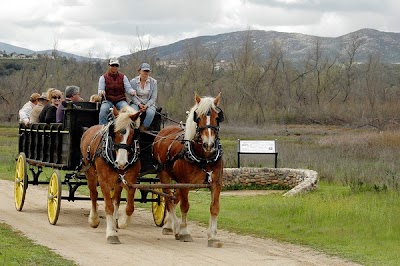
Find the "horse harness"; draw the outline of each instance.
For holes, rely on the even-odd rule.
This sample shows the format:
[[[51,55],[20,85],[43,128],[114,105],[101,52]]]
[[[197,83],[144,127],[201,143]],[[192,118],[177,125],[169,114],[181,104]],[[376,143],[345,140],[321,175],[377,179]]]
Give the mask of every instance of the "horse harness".
[[[173,163],[179,159],[183,159],[190,163],[199,166],[206,175],[204,183],[211,183],[212,179],[211,175],[213,171],[206,171],[207,166],[212,166],[216,164],[221,158],[223,154],[223,150],[222,145],[219,138],[217,137],[215,142],[215,146],[216,150],[212,156],[207,158],[202,157],[195,153],[193,145],[200,142],[200,134],[202,130],[210,128],[216,132],[218,137],[219,130],[219,126],[208,125],[196,128],[195,140],[183,140],[184,133],[178,134],[170,144],[167,151],[167,156],[165,165],[170,165],[172,170]],[[178,153],[173,156],[170,156],[170,151],[173,145],[177,141],[183,142],[183,147]]]
[[[84,167],[83,172],[87,171],[91,167],[95,167],[94,163],[95,159],[101,155],[112,168],[121,176],[120,171],[117,167],[115,160],[115,154],[116,150],[120,149],[124,149],[128,151],[130,155],[128,159],[128,163],[122,171],[136,163],[139,158],[140,150],[139,141],[137,137],[133,140],[132,145],[114,143],[113,138],[113,133],[114,122],[110,122],[104,126],[102,130],[97,132],[93,137],[88,146],[87,151],[86,159],[89,163]],[[100,133],[101,135],[101,141],[97,146],[93,155],[91,157],[90,151],[94,141]],[[101,147],[99,146],[101,142]],[[121,177],[123,178],[125,174]],[[110,135],[110,131],[112,132]]]

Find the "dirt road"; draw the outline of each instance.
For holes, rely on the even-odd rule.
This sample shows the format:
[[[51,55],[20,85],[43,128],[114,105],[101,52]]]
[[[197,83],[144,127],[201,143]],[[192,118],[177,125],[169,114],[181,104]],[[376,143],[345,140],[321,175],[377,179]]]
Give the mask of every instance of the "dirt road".
[[[150,212],[143,209],[136,209],[133,216],[133,223],[126,229],[118,230],[122,245],[111,245],[106,243],[105,236],[105,219],[101,220],[100,226],[96,229],[91,228],[86,221],[89,211],[89,201],[70,202],[66,201],[61,201],[61,211],[57,226],[50,225],[47,220],[46,186],[40,187],[29,185],[24,207],[22,212],[16,211],[14,205],[13,182],[0,180],[0,222],[4,222],[19,230],[39,244],[47,246],[65,258],[73,260],[80,265],[172,265],[313,265],[357,265],[338,258],[329,256],[308,248],[289,244],[279,243],[275,241],[237,235],[220,229],[219,236],[223,244],[222,248],[207,248],[206,228],[190,223],[190,227],[194,242],[188,243],[177,241],[171,236],[163,236],[160,228],[155,226]],[[102,202],[100,202],[100,210],[104,209]]]

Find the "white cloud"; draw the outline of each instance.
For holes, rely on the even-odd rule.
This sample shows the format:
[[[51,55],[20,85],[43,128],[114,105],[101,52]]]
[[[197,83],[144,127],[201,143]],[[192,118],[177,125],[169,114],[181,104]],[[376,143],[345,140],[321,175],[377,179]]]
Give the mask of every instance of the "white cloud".
[[[274,30],[288,32],[297,32],[314,35],[335,37],[366,27],[386,31],[400,32],[400,17],[396,14],[400,7],[400,2],[393,0],[351,0],[234,0],[170,0],[136,1],[122,0],[111,2],[103,0],[37,0],[31,1],[16,0],[9,2],[0,9],[0,22],[3,26],[0,32],[0,41],[35,50],[52,49],[54,44],[61,50],[82,55],[91,54],[96,57],[117,56],[128,54],[131,50],[140,47],[139,36],[153,47],[167,44],[191,37],[251,29]]]

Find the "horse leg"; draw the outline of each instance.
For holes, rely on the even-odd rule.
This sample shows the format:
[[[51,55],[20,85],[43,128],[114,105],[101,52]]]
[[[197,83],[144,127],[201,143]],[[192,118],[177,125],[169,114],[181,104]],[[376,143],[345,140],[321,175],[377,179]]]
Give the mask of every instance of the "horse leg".
[[[193,240],[188,229],[187,224],[187,214],[189,210],[190,205],[188,200],[188,196],[189,190],[187,189],[180,189],[180,194],[181,200],[180,204],[181,216],[180,230],[179,237],[180,241],[185,242],[193,242]]]
[[[113,217],[114,227],[118,229],[119,228],[118,223],[118,216],[119,218],[118,212],[120,204],[122,190],[122,186],[118,185],[114,188],[112,199],[114,207]]]
[[[165,200],[166,208],[166,215],[163,227],[162,233],[165,235],[175,235],[175,239],[179,239],[178,234],[179,230],[178,229],[178,218],[177,220],[175,209],[176,211],[176,205],[180,198],[175,195],[176,199],[174,200],[170,198],[166,197],[166,202]],[[157,177],[159,178],[161,183],[167,184],[171,182],[171,178],[170,176],[166,170],[163,170],[158,173]],[[163,192],[171,196],[173,196],[171,189],[165,188],[167,189],[163,189]]]
[[[133,188],[129,188],[127,191],[126,207],[125,211],[118,222],[118,227],[121,228],[125,228],[130,224],[134,210],[134,200],[135,190],[137,190]]]
[[[89,169],[86,174],[87,178],[88,187],[90,192],[91,206],[90,215],[89,213],[88,221],[89,225],[94,228],[97,228],[100,222],[100,221],[98,213],[98,207],[97,200],[98,196],[97,185],[97,180],[91,171],[91,169]]]
[[[110,191],[108,188],[103,187],[103,184],[100,184],[104,198],[105,208],[106,220],[107,224],[106,229],[106,238],[108,243],[113,244],[118,244],[122,243],[119,240],[117,233],[116,223],[114,215],[114,205],[111,198]]]
[[[210,215],[209,225],[208,232],[208,247],[222,247],[222,244],[217,237],[217,221],[220,209],[219,196],[220,198],[221,185],[217,184],[213,184],[210,189],[211,193]]]

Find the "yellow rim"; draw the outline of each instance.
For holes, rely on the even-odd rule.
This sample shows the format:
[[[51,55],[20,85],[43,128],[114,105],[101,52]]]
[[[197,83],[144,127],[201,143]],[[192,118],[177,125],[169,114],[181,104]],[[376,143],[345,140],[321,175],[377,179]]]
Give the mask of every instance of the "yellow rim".
[[[154,221],[156,225],[160,227],[163,226],[164,222],[165,212],[165,198],[154,193],[152,193],[152,196],[153,200],[159,199],[157,198],[160,197],[159,203],[158,200],[152,203],[152,209]],[[162,192],[162,189],[156,189],[154,190]]]
[[[60,209],[61,193],[61,183],[60,176],[58,172],[53,172],[50,178],[48,189],[48,219],[50,223],[54,225],[57,222]]]
[[[26,179],[25,175],[27,174],[26,171],[26,160],[25,156],[22,152],[18,157],[16,165],[14,190],[15,204],[16,209],[20,211],[23,207],[26,190]]]

